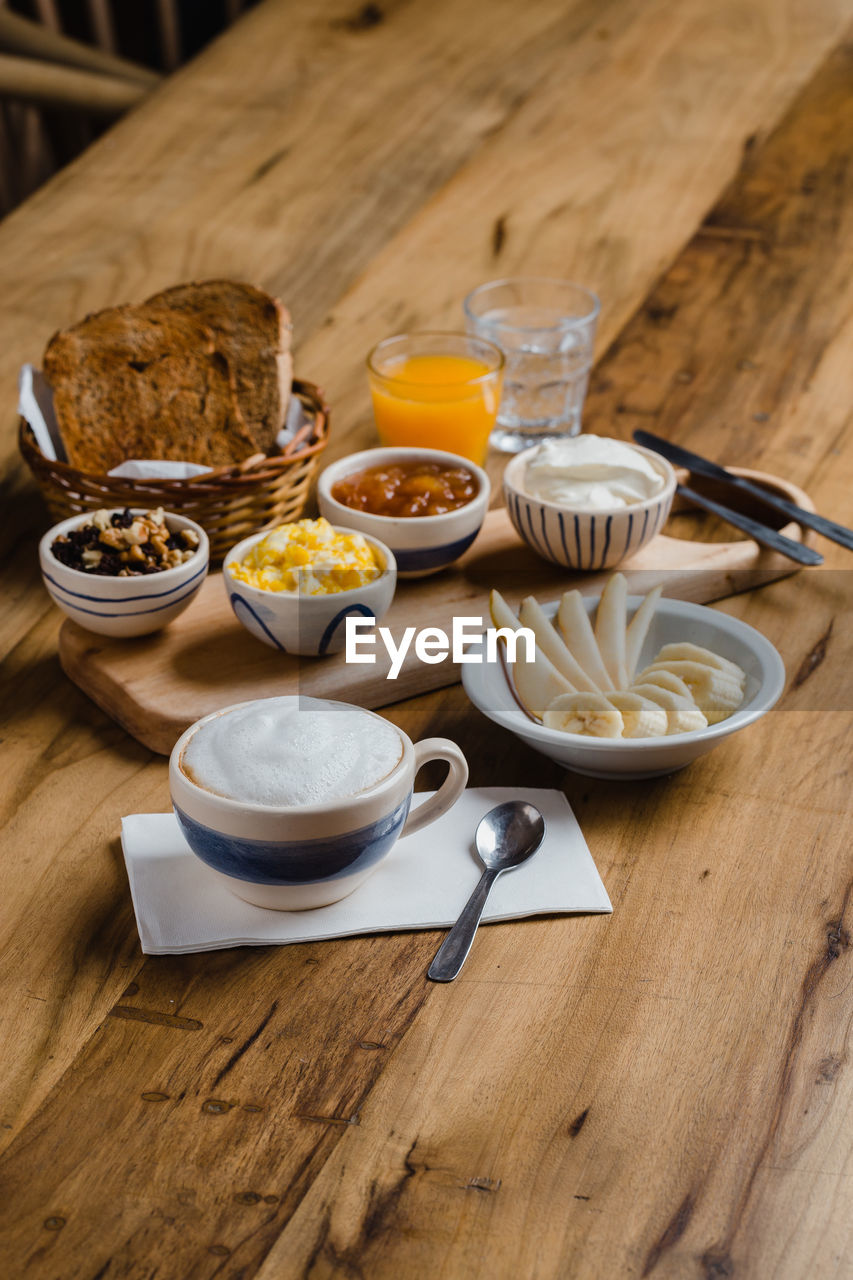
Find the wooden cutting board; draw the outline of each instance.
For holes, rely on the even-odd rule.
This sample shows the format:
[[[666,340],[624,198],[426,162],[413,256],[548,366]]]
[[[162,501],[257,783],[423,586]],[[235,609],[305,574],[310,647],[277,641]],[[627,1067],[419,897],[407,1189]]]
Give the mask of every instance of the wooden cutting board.
[[[221,573],[211,574],[191,606],[167,628],[151,636],[120,640],[97,636],[67,619],[60,631],[59,652],[64,672],[107,713],[150,750],[167,755],[182,732],[198,718],[222,706],[259,697],[296,693],[343,700],[374,708],[458,682],[461,669],[449,660],[432,665],[423,664],[410,651],[396,680],[387,679],[390,661],[379,643],[376,665],[347,664],[343,653],[321,658],[300,658],[281,654],[252,637],[231,613]],[[599,594],[609,573],[571,573],[544,562],[519,540],[504,509],[491,511],[475,544],[454,567],[432,577],[399,582],[392,608],[382,621],[398,637],[406,626],[438,626],[450,632],[454,615],[488,617],[488,591],[496,586],[512,604],[526,594],[536,594],[544,603],[572,586],[591,596]],[[704,603],[732,595],[797,571],[796,563],[749,540],[711,543],[684,540],[661,534],[622,567],[633,593],[644,593],[660,582],[669,597]],[[811,510],[808,497],[795,486],[758,472],[742,472]],[[782,532],[804,542],[803,528],[791,523]]]

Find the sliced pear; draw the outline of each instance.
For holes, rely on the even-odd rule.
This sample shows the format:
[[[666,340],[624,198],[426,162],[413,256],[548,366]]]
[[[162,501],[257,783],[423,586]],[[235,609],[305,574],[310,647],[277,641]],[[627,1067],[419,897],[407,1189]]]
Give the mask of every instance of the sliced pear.
[[[623,720],[621,713],[602,692],[579,692],[559,696],[549,705],[544,714],[543,721],[546,727],[559,729],[564,732],[604,738],[618,738],[622,736]]]
[[[548,705],[558,696],[574,692],[573,686],[562,676],[537,643],[534,647],[533,659],[527,660],[526,646],[519,645],[515,661],[510,668],[512,681],[518,698],[527,711],[535,718],[541,720]],[[493,622],[498,629],[507,628],[514,631],[519,629],[520,622],[499,592],[493,589],[490,595],[490,613]]]
[[[633,681],[639,661],[639,656],[656,608],[662,593],[662,586],[658,585],[645,598],[634,614],[627,628],[625,644],[625,658],[628,682]]]
[[[489,600],[490,616],[495,627],[499,629],[505,627],[517,630],[521,624],[519,620],[498,590],[492,588]]]
[[[528,596],[521,603],[519,621],[525,626],[530,628],[535,635],[537,646],[552,663],[559,672],[577,691],[601,692],[597,686],[570,651],[534,596]]]
[[[622,573],[614,573],[608,580],[601,596],[597,610],[594,633],[602,661],[615,689],[624,689],[628,683],[626,664],[626,640],[627,618],[626,610],[627,592],[627,581]]]
[[[564,594],[561,600],[557,616],[557,625],[567,647],[589,678],[600,690],[607,691],[614,687],[611,679],[601,657],[590,620],[584,607],[580,593],[575,589]]]
[[[535,717],[541,720],[547,707],[560,695],[574,693],[572,686],[557,670],[537,645],[534,660],[525,661],[520,648],[515,662],[511,665],[512,677],[518,697],[528,711]]]

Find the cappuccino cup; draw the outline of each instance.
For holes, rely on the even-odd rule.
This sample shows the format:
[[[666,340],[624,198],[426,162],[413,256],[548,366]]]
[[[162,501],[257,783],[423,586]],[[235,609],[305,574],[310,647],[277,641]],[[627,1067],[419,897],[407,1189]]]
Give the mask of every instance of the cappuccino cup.
[[[375,869],[399,839],[431,823],[453,805],[466,786],[469,771],[463,754],[453,742],[438,737],[413,743],[403,731],[372,712],[350,704],[289,695],[236,704],[206,716],[190,727],[177,742],[170,757],[170,791],[175,814],[189,847],[235,895],[255,905],[281,910],[301,910],[327,905],[351,894]],[[410,813],[415,776],[422,765],[434,759],[446,760],[450,770],[439,791]]]

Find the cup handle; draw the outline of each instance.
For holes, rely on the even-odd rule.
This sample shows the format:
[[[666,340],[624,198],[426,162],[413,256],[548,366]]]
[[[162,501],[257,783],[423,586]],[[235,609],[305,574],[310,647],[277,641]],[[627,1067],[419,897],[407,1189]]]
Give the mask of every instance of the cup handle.
[[[441,738],[430,738],[414,744],[415,763],[414,774],[427,762],[434,759],[444,759],[449,765],[448,775],[437,792],[417,808],[410,811],[401,834],[401,838],[418,830],[435,820],[454,804],[465,788],[468,778],[468,767],[465,757],[457,745],[449,740]]]

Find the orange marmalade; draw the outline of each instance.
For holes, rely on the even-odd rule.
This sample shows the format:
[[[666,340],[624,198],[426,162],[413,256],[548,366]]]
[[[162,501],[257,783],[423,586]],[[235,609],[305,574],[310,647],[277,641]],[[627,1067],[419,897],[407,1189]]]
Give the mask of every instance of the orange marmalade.
[[[377,515],[393,517],[421,517],[445,514],[469,503],[478,493],[479,486],[476,476],[466,468],[433,462],[406,461],[394,464],[373,466],[346,476],[334,484],[331,490],[332,497],[345,506]]]

